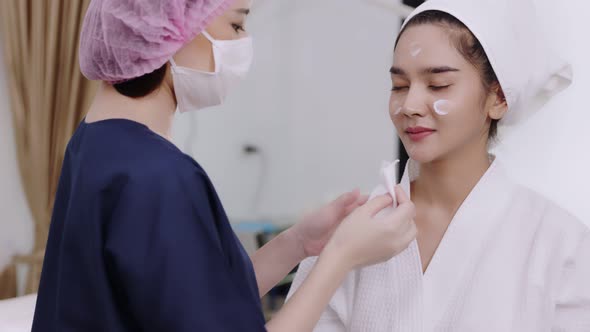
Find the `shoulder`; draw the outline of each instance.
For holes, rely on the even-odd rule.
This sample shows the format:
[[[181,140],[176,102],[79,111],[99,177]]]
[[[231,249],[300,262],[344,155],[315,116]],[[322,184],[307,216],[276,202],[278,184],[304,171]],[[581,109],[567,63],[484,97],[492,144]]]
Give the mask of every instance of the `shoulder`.
[[[537,220],[542,226],[550,228],[558,228],[566,232],[585,233],[589,231],[588,226],[584,224],[581,220],[554,200],[531,188],[518,182],[509,172],[505,165],[498,161],[496,166],[498,175],[494,180],[504,183],[497,192],[498,195],[509,197],[509,202],[508,207],[513,211],[527,217],[526,220]]]
[[[545,226],[551,228],[558,228],[567,232],[582,233],[586,233],[590,232],[590,228],[576,216],[553,200],[542,194],[526,186],[518,184],[514,184],[514,203],[531,209],[531,213],[539,215],[539,217]]]
[[[509,226],[512,232],[516,232],[522,241],[532,240],[536,247],[543,251],[548,255],[556,259],[562,260],[572,256],[577,250],[590,236],[590,227],[569,211],[550,198],[527,186],[518,183],[500,163],[499,172],[500,176],[494,179],[505,183],[493,194],[508,198],[503,216],[506,220],[505,224]]]
[[[129,234],[129,232],[142,233],[144,239],[150,238],[149,231],[158,229],[158,238],[172,241],[180,235],[192,237],[195,241],[203,234],[215,234],[215,228],[210,220],[215,220],[215,209],[217,202],[212,195],[214,191],[203,171],[182,158],[171,158],[166,160],[152,161],[134,169],[113,177],[109,189],[114,191],[103,196],[112,201],[112,212],[107,224],[111,233]],[[137,234],[136,238],[143,238]]]
[[[181,202],[185,196],[193,199],[197,199],[213,188],[205,171],[188,157],[181,154],[170,153],[172,154],[161,155],[157,158],[150,157],[143,160],[137,160],[133,169],[127,171],[124,186],[124,190],[128,192],[156,197],[159,199],[175,199]]]
[[[108,183],[119,185],[129,190],[149,191],[160,190],[169,190],[180,187],[193,188],[205,187],[209,185],[209,179],[202,167],[190,157],[185,154],[171,142],[153,132],[143,125],[132,121],[112,119],[93,124],[85,128],[84,136],[77,140],[84,145],[78,154],[82,157],[84,167],[97,171],[108,179]]]
[[[514,199],[512,203],[513,208],[520,211],[519,215],[523,216],[523,219],[517,221],[524,222],[532,222],[536,224],[535,241],[538,245],[544,244],[543,247],[551,248],[551,255],[567,261],[575,256],[579,255],[580,248],[584,247],[588,248],[590,244],[590,227],[577,217],[554,201],[530,188],[522,185],[515,184],[514,188],[515,192]],[[586,258],[590,260],[590,252],[586,252]]]

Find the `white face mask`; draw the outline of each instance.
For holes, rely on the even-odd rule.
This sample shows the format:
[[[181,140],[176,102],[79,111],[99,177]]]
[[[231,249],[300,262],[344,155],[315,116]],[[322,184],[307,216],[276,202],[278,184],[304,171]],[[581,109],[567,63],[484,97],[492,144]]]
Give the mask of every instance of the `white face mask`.
[[[253,45],[252,38],[248,37],[236,40],[214,40],[207,32],[203,31],[203,34],[212,44],[215,66],[215,72],[207,72],[179,66],[171,58],[173,80],[175,93],[177,100],[179,112],[184,112],[197,110],[222,104],[231,88],[246,76],[248,72],[253,59]]]

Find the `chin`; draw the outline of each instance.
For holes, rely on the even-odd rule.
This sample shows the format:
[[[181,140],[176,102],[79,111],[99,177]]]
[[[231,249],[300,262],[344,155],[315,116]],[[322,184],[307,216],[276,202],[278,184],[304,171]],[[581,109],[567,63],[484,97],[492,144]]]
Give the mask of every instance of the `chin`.
[[[412,144],[414,143],[406,144],[404,141],[404,146],[408,154],[409,158],[421,164],[427,164],[439,159],[441,154],[437,152],[435,147],[430,144]]]

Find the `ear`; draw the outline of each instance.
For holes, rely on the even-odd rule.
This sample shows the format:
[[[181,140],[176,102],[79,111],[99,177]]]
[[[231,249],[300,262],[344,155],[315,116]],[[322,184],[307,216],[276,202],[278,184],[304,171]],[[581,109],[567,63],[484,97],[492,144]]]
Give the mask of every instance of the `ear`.
[[[488,116],[494,120],[501,120],[508,110],[508,107],[505,96],[499,84],[495,84],[492,88],[492,90],[488,98]]]

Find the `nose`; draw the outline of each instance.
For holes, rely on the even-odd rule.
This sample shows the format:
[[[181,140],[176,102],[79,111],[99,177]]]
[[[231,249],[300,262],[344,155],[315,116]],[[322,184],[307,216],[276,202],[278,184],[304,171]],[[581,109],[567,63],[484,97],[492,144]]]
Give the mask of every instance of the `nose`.
[[[426,101],[427,99],[425,95],[420,91],[419,87],[410,87],[410,88],[403,103],[401,108],[401,112],[408,117],[419,116],[421,117],[426,115],[428,111],[428,107]]]

